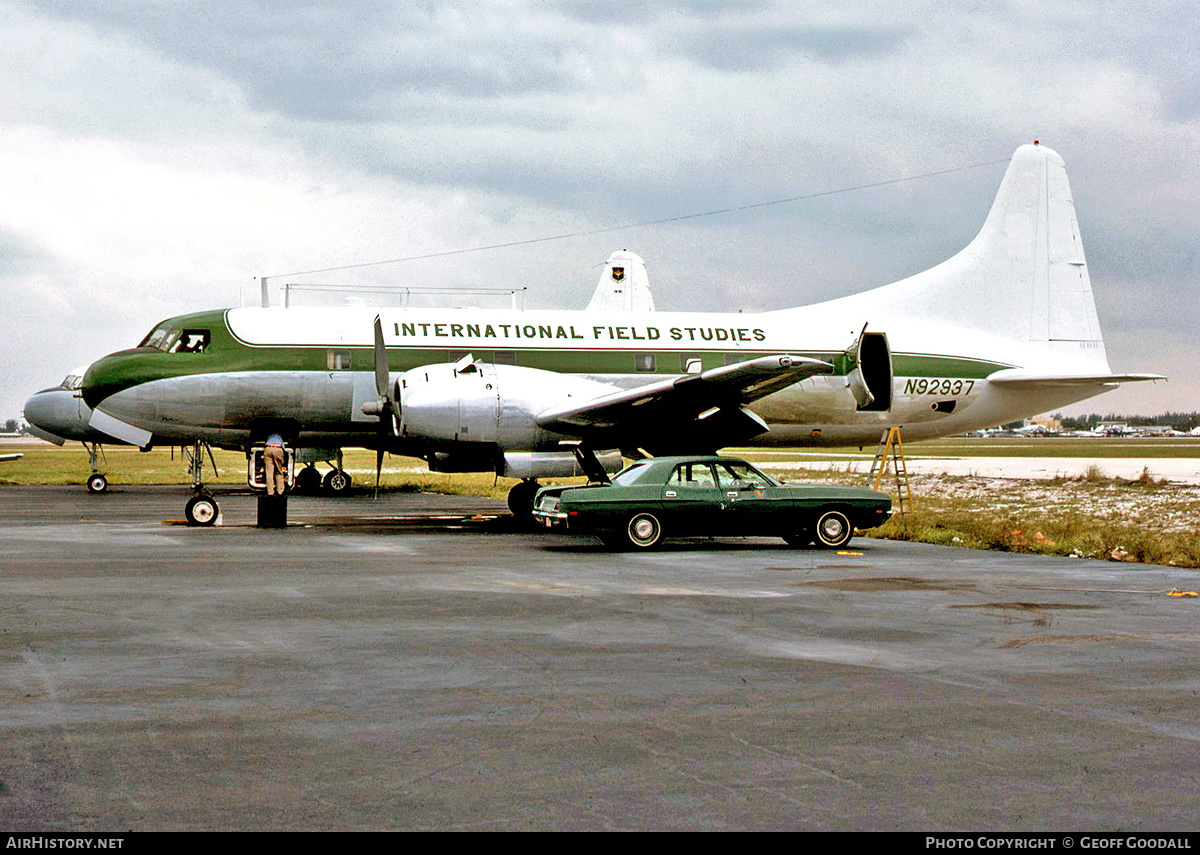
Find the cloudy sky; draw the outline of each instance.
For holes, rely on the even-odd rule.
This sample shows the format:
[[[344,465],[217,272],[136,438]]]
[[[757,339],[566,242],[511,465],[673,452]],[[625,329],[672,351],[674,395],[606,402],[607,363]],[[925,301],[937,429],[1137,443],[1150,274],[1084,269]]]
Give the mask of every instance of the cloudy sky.
[[[1077,412],[1200,410],[1197,332],[1200,327],[1200,29],[1193,2],[1091,2],[1087,0],[796,2],[385,2],[381,1],[0,2],[0,366],[0,420],[17,416],[27,395],[105,353],[135,344],[160,318],[259,300],[258,280],[373,286],[525,287],[527,307],[582,308],[610,251],[627,247],[645,257],[660,310],[759,310],[806,304],[892,281],[938,263],[967,243],[982,223],[1013,149],[1036,138],[1057,150],[1067,163],[1113,370],[1168,374],[1171,382],[1124,388],[1073,408]],[[307,276],[283,274],[552,237],[562,240]],[[798,197],[800,201],[654,225],[617,227]]]

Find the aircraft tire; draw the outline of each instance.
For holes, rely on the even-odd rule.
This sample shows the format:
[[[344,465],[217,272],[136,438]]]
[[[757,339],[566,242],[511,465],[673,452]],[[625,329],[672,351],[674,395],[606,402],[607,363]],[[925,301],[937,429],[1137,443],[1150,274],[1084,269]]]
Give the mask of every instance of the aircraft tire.
[[[661,523],[654,514],[644,511],[640,511],[635,513],[630,517],[625,529],[626,543],[636,549],[645,550],[654,549],[661,545],[663,538],[663,528]]]
[[[812,534],[788,534],[782,535],[782,539],[790,546],[797,548],[802,548],[810,545],[813,541]]]
[[[334,469],[325,475],[323,481],[323,486],[326,492],[334,496],[344,496],[349,492],[352,486],[352,482],[350,476],[344,470]]]
[[[846,514],[839,510],[827,509],[820,512],[812,527],[812,539],[820,548],[831,549],[840,548],[848,544],[853,536],[854,529]]]
[[[322,478],[318,470],[312,466],[306,466],[296,475],[295,482],[297,491],[304,493],[315,493],[320,490],[322,482]]]
[[[219,506],[215,499],[207,495],[202,495],[191,498],[185,507],[185,517],[188,525],[205,527],[214,525],[220,513]]]
[[[86,488],[89,493],[102,493],[107,491],[108,483],[105,475],[98,473],[94,473],[86,480]]]
[[[514,517],[521,523],[532,523],[533,519],[532,514],[534,500],[540,486],[535,480],[522,480],[510,489],[507,499],[508,506]]]

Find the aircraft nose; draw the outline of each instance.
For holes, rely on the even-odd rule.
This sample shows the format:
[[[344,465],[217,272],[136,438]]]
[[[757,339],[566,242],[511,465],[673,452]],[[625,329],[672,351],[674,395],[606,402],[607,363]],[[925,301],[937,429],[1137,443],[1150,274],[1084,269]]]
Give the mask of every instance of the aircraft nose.
[[[23,408],[23,415],[26,421],[42,430],[53,431],[53,402],[51,393],[56,390],[44,390],[36,393],[27,399]]]

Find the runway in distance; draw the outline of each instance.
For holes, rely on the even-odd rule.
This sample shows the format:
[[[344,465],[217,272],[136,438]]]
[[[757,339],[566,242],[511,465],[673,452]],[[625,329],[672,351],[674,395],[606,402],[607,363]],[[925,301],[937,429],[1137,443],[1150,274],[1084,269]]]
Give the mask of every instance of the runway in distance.
[[[1159,375],[1113,373],[1108,364],[1064,162],[1053,150],[1035,143],[1016,149],[980,234],[962,251],[930,270],[859,294],[808,306],[751,314],[630,311],[493,311],[477,309],[237,308],[183,315],[162,321],[135,348],[111,354],[90,365],[83,382],[83,399],[93,410],[90,426],[138,446],[196,440],[246,449],[279,430],[293,447],[361,447],[423,458],[434,471],[489,471],[520,479],[509,505],[524,510],[536,489],[536,478],[564,475],[582,462],[610,464],[624,456],[712,452],[727,445],[874,445],[885,428],[900,425],[909,440],[956,434],[1023,418],[1089,398],[1122,382],[1161,379]]]

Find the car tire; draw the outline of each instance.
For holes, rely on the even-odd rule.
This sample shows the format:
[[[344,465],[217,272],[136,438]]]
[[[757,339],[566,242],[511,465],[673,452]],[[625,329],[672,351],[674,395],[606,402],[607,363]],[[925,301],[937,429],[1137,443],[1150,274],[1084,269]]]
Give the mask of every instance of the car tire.
[[[829,509],[820,512],[812,527],[812,539],[819,547],[829,549],[840,548],[849,543],[854,533],[854,529],[847,515],[842,511]]]
[[[627,544],[637,549],[647,550],[657,548],[663,542],[663,527],[658,518],[652,513],[641,511],[630,516],[625,528],[625,536]]]
[[[185,507],[185,516],[188,526],[214,526],[219,514],[219,507],[216,501],[210,496],[202,495],[191,498]]]

